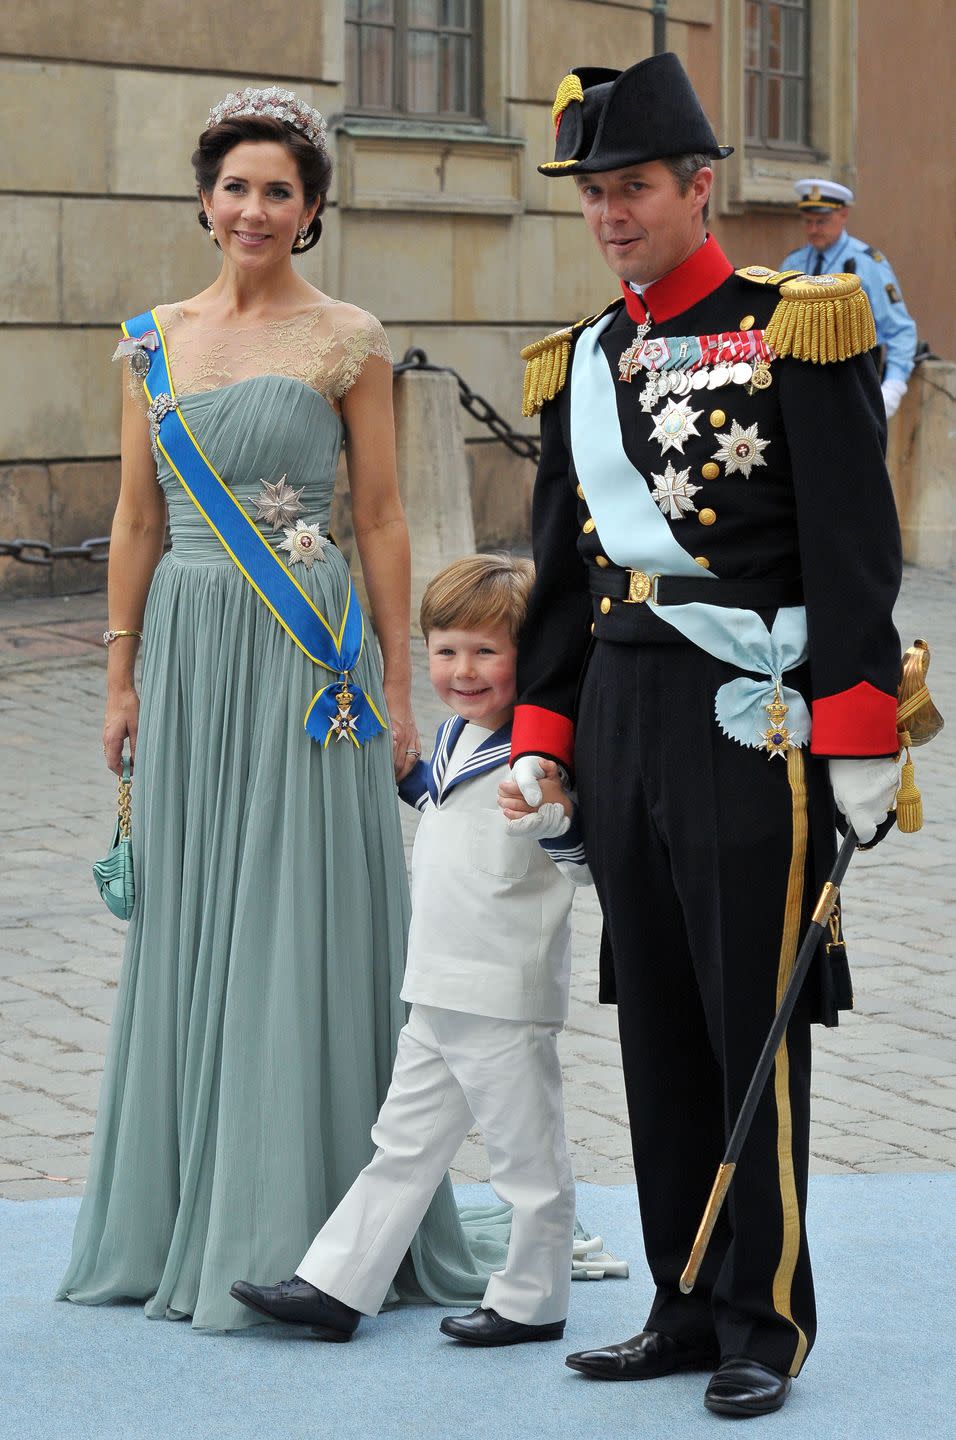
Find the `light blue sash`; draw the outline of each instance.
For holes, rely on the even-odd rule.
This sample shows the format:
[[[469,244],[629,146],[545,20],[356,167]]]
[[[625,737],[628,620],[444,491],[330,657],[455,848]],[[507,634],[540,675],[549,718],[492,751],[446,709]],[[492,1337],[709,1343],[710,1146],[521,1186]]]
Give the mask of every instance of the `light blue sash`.
[[[306,712],[303,725],[312,739],[326,746],[333,737],[359,745],[384,730],[384,721],[368,694],[349,683],[349,673],[359,661],[364,645],[364,618],[351,581],[340,626],[334,630],[258,529],[203,452],[177,405],[163,332],[152,310],[123,323],[127,341],[142,337],[147,342],[138,354],[149,359],[148,370],[142,357],[138,369],[150,406],[156,446],[234,563],[299,649],[314,663],[338,677],[317,691]]]
[[[669,523],[651,496],[647,481],[626,454],[621,433],[614,380],[598,339],[614,317],[610,314],[582,332],[575,347],[571,375],[570,417],[573,463],[605,552],[616,565],[662,576],[692,577],[720,583],[713,570],[703,570],[676,540]],[[717,659],[767,677],[766,682],[743,676],[720,687],[715,698],[715,717],[726,734],[743,745],[761,746],[767,722],[765,707],[773,700],[778,686],[789,709],[787,728],[793,745],[804,745],[810,738],[810,714],[800,693],[782,685],[782,676],[807,658],[806,612],[803,606],[780,608],[770,631],[755,611],[696,602],[674,606],[659,606],[647,601],[653,613]]]

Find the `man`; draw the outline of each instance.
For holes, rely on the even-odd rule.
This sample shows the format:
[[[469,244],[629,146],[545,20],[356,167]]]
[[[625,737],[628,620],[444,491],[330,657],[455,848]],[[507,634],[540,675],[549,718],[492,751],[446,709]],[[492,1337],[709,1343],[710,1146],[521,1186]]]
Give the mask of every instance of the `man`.
[[[711,1410],[744,1417],[780,1407],[815,1337],[814,1300],[804,1225],[809,1136],[809,1024],[852,1003],[838,927],[801,996],[692,1295],[678,1287],[726,1140],[792,965],[800,933],[835,850],[833,796],[865,843],[888,811],[896,785],[895,695],[901,650],[890,618],[902,570],[895,510],[884,464],[885,419],[872,358],[872,318],[856,278],[789,281],[760,265],[736,273],[704,226],[715,160],[724,157],[677,57],[661,54],[623,71],[576,69],[561,82],[555,106],[556,156],[538,169],[576,184],[585,221],[623,292],[604,312],[527,348],[526,413],[541,409],[542,450],[532,511],[536,581],[520,643],[511,813],[535,808],[542,758],[575,771],[587,851],[604,915],[601,999],[616,1001],[645,1247],[657,1291],[643,1332],[628,1341],[569,1357],[571,1368],[605,1379],[647,1379],[684,1369],[714,1370],[704,1400]]]
[[[796,182],[794,188],[798,196],[797,207],[802,215],[808,244],[787,255],[782,268],[799,270],[811,275],[850,273],[858,274],[874,315],[877,343],[884,355],[882,390],[887,419],[895,414],[904,395],[913,366],[917,339],[916,325],[907,310],[893,270],[883,253],[846,233],[848,207],[854,203],[854,194],[848,187],[826,179],[808,178]]]

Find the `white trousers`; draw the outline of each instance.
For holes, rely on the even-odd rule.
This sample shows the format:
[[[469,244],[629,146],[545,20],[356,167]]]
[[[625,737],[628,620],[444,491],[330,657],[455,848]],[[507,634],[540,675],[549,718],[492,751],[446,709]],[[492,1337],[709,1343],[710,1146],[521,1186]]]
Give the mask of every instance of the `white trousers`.
[[[378,1150],[318,1234],[295,1274],[365,1315],[377,1314],[431,1199],[474,1120],[482,1132],[489,1158],[491,1182],[499,1198],[513,1207],[510,1243],[505,1268],[491,1275],[482,1303],[510,1320],[541,1325],[567,1318],[575,1205],[574,1181],[567,1153],[560,1067],[555,1043],[560,1025],[492,1018],[415,1004],[399,1039],[390,1088],[371,1134]]]

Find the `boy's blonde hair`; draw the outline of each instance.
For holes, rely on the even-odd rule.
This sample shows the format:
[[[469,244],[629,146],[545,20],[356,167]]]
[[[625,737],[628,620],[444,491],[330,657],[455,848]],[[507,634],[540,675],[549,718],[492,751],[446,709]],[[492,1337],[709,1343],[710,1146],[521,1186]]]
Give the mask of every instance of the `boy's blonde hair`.
[[[512,641],[516,642],[526,615],[528,599],[534,578],[534,568],[530,560],[505,553],[472,555],[455,561],[444,568],[428,582],[422,598],[420,613],[420,625],[426,642],[432,630],[460,629],[471,630],[506,623]]]

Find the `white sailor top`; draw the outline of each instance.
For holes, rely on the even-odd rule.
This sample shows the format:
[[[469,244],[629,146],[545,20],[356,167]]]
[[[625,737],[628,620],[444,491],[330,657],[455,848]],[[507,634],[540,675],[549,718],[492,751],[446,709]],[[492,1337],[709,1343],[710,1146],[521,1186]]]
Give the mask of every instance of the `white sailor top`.
[[[399,786],[400,797],[422,813],[412,855],[412,912],[402,999],[497,1018],[562,1023],[567,1015],[570,972],[570,914],[575,884],[589,881],[576,813],[570,830],[557,840],[541,841],[511,834],[497,803],[497,786],[508,776],[511,724],[491,732],[455,716],[440,725],[431,761],[420,761]]]

